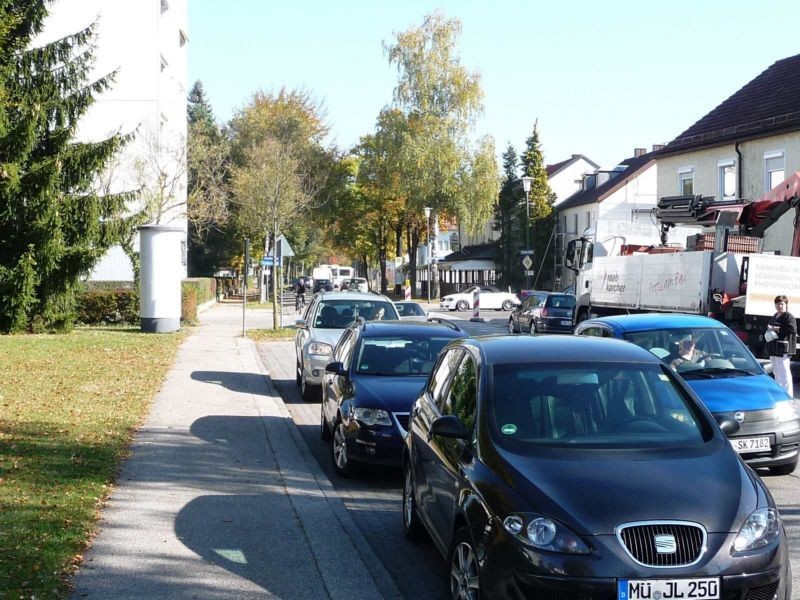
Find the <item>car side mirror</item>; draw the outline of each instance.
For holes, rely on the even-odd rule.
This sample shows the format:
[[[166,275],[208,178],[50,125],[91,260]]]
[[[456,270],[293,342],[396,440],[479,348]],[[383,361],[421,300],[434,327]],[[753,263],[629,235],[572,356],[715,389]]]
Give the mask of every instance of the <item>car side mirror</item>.
[[[300,329],[307,329],[307,323],[305,319],[296,319],[295,322],[296,327]]]
[[[719,414],[714,416],[722,432],[729,436],[734,434],[738,432],[740,428],[740,424],[735,419],[728,415],[723,414]]]
[[[327,364],[325,369],[327,373],[333,374],[346,377],[348,374],[347,370],[344,367],[343,363],[338,361]]]
[[[436,419],[431,423],[430,430],[430,436],[436,435],[449,438],[462,439],[466,440],[470,438],[470,433],[455,415],[444,415]]]

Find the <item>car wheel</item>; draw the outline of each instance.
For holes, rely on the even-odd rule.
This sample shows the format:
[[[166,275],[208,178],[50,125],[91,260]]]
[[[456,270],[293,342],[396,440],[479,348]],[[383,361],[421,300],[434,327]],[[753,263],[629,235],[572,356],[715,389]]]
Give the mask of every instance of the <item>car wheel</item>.
[[[329,441],[331,437],[329,428],[325,420],[323,406],[324,408],[324,401],[321,406],[320,413],[320,438],[324,441]]]
[[[313,386],[307,383],[305,377],[301,375],[301,391],[303,400],[307,402],[312,402],[318,400],[320,393],[319,386]]]
[[[413,485],[413,479],[410,465],[407,460],[404,465],[404,476],[403,499],[402,509],[403,511],[403,527],[405,534],[408,539],[415,540],[420,538],[422,534],[422,525],[418,517]]]
[[[508,300],[507,300],[502,303],[502,310],[505,311],[510,311],[513,309],[513,305],[512,301]]]
[[[479,567],[469,532],[466,527],[462,527],[455,533],[449,559],[449,581],[450,597],[454,600],[479,600],[481,596]]]
[[[464,300],[459,300],[456,305],[456,309],[457,311],[462,312],[467,311],[469,307],[468,303]]]
[[[513,334],[517,332],[516,331],[513,323],[513,319],[510,318],[508,322],[508,332],[509,334]]]
[[[301,386],[301,377],[302,367],[299,361],[296,361],[296,384],[297,386]]]
[[[356,469],[349,456],[347,447],[345,427],[341,420],[337,420],[334,426],[331,442],[331,452],[334,468],[337,474],[344,477],[349,477],[355,474]]]
[[[796,461],[789,464],[772,467],[769,468],[769,472],[774,475],[784,476],[792,474],[796,470],[798,462]]]

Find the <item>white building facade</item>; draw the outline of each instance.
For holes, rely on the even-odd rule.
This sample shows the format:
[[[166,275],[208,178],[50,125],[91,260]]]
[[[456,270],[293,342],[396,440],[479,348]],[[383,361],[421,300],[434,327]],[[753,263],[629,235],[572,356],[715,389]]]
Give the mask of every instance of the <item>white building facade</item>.
[[[150,199],[155,206],[150,221],[187,230],[186,209],[186,159],[187,47],[187,0],[58,0],[52,4],[44,31],[34,43],[46,43],[76,32],[96,22],[95,59],[92,79],[116,72],[115,80],[110,90],[99,96],[80,123],[77,138],[81,141],[97,141],[118,133],[126,134],[135,133],[134,141],[123,150],[97,185],[111,193],[136,189],[142,189],[142,203]],[[103,281],[133,281],[133,270],[130,261],[120,247],[114,247],[98,264],[89,279]],[[184,233],[183,275],[186,276],[186,242]],[[142,206],[131,206],[131,213]]]

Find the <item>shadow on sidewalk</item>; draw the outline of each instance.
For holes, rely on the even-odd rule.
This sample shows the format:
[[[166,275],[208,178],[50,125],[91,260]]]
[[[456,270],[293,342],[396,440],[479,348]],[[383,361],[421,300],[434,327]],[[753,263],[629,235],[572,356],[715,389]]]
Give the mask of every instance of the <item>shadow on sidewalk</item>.
[[[175,521],[175,533],[183,544],[206,561],[248,580],[280,598],[315,598],[324,588],[314,564],[314,558],[302,533],[302,527],[285,496],[276,492],[267,491],[257,495],[211,495],[197,497],[182,508]]]
[[[220,385],[229,390],[239,392],[263,395],[267,389],[265,385],[265,379],[263,375],[259,373],[247,373],[224,371],[195,371],[190,375],[193,380],[199,381],[215,385]]]

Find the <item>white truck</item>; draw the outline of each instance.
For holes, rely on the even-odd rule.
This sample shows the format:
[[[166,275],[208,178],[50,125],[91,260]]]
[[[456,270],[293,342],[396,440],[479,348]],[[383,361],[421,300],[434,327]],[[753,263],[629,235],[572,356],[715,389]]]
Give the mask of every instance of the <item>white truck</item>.
[[[763,336],[768,318],[774,314],[774,297],[781,294],[800,299],[800,258],[771,254],[705,250],[681,251],[677,248],[653,246],[642,252],[620,253],[630,249],[625,246],[615,245],[615,251],[602,244],[600,254],[611,254],[596,257],[593,231],[587,230],[582,237],[568,243],[564,264],[576,271],[576,323],[591,317],[640,312],[674,312],[709,315],[726,323],[759,355],[763,350]]]

